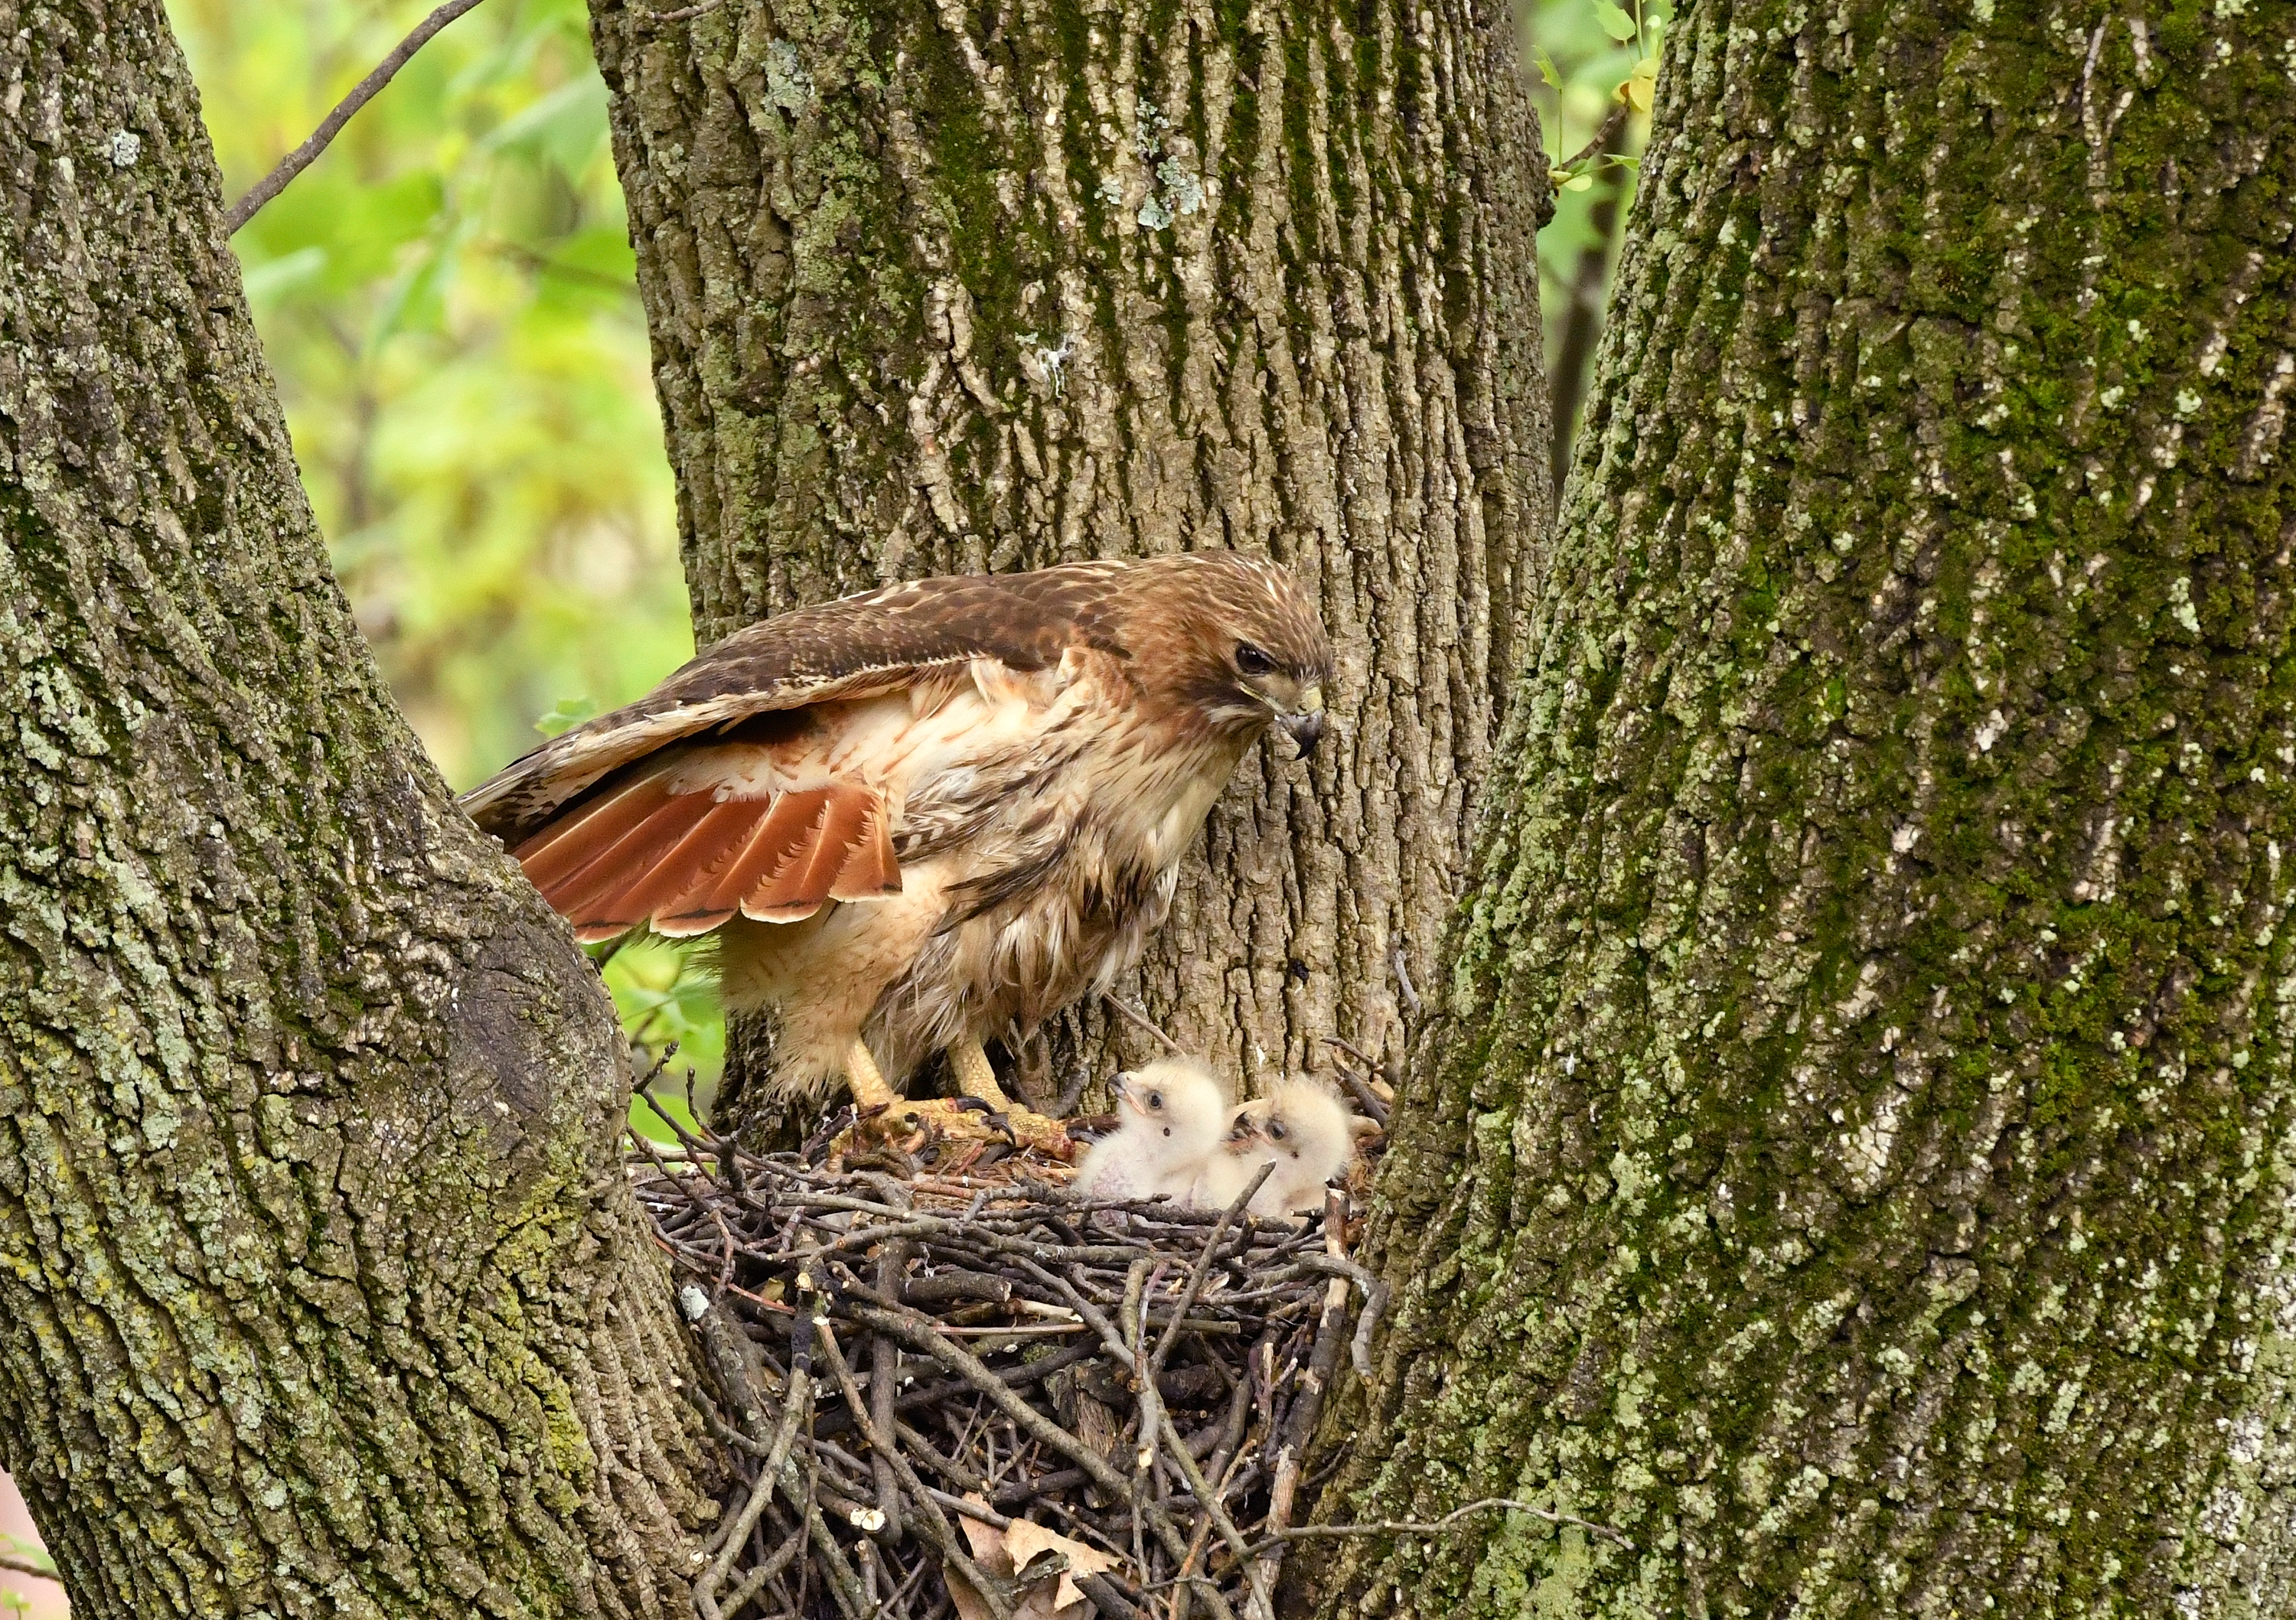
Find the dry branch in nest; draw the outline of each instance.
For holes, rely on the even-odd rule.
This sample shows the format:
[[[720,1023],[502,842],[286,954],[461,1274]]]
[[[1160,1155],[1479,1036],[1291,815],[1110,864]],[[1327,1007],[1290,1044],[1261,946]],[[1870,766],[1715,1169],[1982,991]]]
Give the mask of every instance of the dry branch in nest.
[[[676,1152],[636,1143],[634,1184],[681,1277],[680,1299],[718,1387],[714,1401],[694,1392],[738,1478],[693,1588],[703,1620],[755,1616],[852,1620],[1054,1620],[1269,1616],[1300,1485],[1300,1457],[1343,1357],[1365,1369],[1381,1291],[1345,1252],[1347,1196],[1334,1190],[1320,1223],[1276,1222],[1150,1204],[1086,1202],[1064,1189],[1069,1167],[1023,1155],[972,1173],[900,1174],[686,1138]]]

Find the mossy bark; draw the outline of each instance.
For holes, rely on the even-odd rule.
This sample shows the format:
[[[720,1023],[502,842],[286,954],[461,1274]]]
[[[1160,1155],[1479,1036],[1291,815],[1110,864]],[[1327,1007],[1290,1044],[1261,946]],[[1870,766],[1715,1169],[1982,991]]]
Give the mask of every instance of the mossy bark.
[[[1426,1519],[1482,1495],[1529,1499],[1617,1527],[1632,1548],[1488,1510],[1438,1533],[1348,1542],[1325,1563],[1326,1612],[1409,1616],[2285,1615],[2296,1608],[2296,1271],[2290,1188],[2296,1124],[2295,475],[2286,423],[2296,371],[2296,49],[2288,7],[1699,0],[1677,26],[1529,673],[1505,737],[1478,883],[1386,1169],[1372,1256],[1401,1292],[1373,1392],[1338,1410],[1330,1437],[1347,1460],[1317,1509],[1327,1519]]]
[[[1295,4],[1038,0],[983,9],[918,1],[738,0],[671,21],[656,8],[595,0],[593,12],[654,349],[699,634],[705,639],[793,604],[930,572],[1021,569],[1081,556],[1223,546],[1266,549],[1317,592],[1338,651],[1337,729],[1309,769],[1263,751],[1218,808],[1136,993],[1180,1040],[1241,1075],[1323,1062],[1322,1035],[1399,1042],[1398,959],[1423,985],[1460,876],[1548,509],[1533,237],[1545,176],[1506,7],[1400,0]],[[1142,1036],[1091,1008],[1069,1036],[1146,1056]]]
[[[156,0],[0,6],[0,702],[9,726],[0,761],[0,1446],[65,1575],[76,1616],[674,1614],[685,1607],[676,1571],[703,1512],[685,1407],[670,1385],[687,1351],[613,1152],[626,1080],[610,1006],[558,920],[465,819],[394,710],[328,569],[223,232],[217,177],[188,74]]]

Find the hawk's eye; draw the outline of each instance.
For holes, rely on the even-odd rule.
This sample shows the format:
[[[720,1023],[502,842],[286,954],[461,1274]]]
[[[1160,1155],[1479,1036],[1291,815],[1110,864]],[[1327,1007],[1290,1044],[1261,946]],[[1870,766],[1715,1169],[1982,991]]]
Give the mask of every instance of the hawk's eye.
[[[1272,1138],[1277,1141],[1285,1140],[1289,1134],[1287,1127],[1280,1122],[1271,1123],[1268,1133]]]
[[[1236,667],[1241,673],[1248,676],[1260,676],[1274,673],[1276,667],[1275,660],[1264,650],[1249,642],[1239,644],[1234,654]]]
[[[1153,1110],[1160,1110],[1163,1106],[1163,1100],[1160,1092],[1150,1092],[1147,1096],[1146,1101],[1149,1108]]]

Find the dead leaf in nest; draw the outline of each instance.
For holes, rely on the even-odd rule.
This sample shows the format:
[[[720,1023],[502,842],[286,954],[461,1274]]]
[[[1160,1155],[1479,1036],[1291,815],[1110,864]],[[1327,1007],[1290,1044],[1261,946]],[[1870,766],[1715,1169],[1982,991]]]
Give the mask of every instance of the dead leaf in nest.
[[[1081,1615],[1089,1600],[1076,1584],[1074,1576],[1103,1574],[1117,1567],[1119,1561],[1114,1556],[1021,1518],[1003,1533],[1008,1551],[1019,1570],[1027,1571],[1044,1552],[1065,1555],[1065,1567],[1062,1569],[1048,1613],[1063,1620],[1073,1620],[1067,1612],[1074,1606]],[[1041,1593],[1031,1591],[1030,1600],[1033,1603]]]
[[[1092,1613],[1088,1600],[1073,1577],[1108,1572],[1119,1565],[1116,1557],[1021,1518],[1003,1529],[968,1517],[958,1516],[973,1559],[991,1579],[1013,1582],[1021,1599],[1013,1607],[1014,1620],[1085,1620]],[[948,1586],[961,1620],[990,1620],[989,1606],[963,1578],[952,1573]],[[976,1494],[965,1499],[985,1508],[986,1502]]]

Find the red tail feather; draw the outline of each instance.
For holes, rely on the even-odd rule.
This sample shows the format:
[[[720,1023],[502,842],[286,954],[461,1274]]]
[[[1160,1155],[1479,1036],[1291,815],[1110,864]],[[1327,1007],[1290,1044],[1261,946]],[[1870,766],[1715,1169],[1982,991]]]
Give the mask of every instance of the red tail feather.
[[[718,799],[709,790],[673,795],[663,786],[664,773],[654,773],[603,796],[538,831],[514,852],[552,905],[574,920],[578,938],[594,943],[650,923],[660,934],[682,937],[707,933],[739,912],[760,920],[793,921],[813,915],[826,901],[874,898],[900,889],[900,876],[882,796],[860,787],[832,785],[786,791],[770,798]]]

